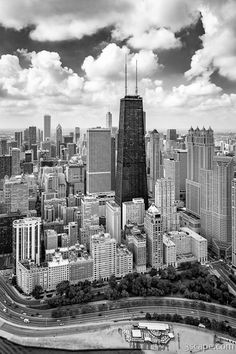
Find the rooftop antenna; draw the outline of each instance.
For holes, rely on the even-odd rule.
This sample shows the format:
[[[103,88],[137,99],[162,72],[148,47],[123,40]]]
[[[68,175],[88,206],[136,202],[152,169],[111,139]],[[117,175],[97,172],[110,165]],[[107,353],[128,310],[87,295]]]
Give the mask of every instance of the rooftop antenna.
[[[138,79],[137,75],[138,77],[137,70],[137,59],[136,61],[136,80],[135,91],[135,95],[138,95],[138,83],[137,82]]]
[[[125,96],[127,96],[127,52],[125,55]]]

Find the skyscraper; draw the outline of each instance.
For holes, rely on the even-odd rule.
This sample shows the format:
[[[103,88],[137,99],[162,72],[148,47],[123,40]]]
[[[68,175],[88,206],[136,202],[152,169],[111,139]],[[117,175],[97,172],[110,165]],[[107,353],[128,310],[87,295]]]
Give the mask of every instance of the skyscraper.
[[[219,257],[227,257],[231,256],[232,232],[232,206],[231,202],[232,194],[232,181],[234,177],[235,162],[233,157],[225,156],[217,156],[213,158],[213,207],[212,222],[213,230],[212,247]]]
[[[170,178],[173,180],[175,188],[175,200],[180,200],[180,162],[175,160],[173,159],[175,158],[171,158],[169,159],[164,159],[164,174],[165,178]]]
[[[26,260],[30,260],[35,261],[36,265],[40,265],[40,240],[41,222],[41,218],[35,217],[30,218],[26,218],[14,221],[13,224],[14,233],[13,246],[13,257],[15,258],[16,264],[21,261]]]
[[[160,136],[156,129],[154,129],[150,134],[150,141],[149,145],[150,157],[150,184],[149,188],[150,192],[154,195],[155,191],[155,184],[157,179],[161,178],[161,172],[160,161],[161,157],[160,144]]]
[[[60,124],[59,123],[56,129],[56,140],[57,154],[58,158],[60,155],[60,144],[61,144],[63,139],[62,136],[62,128]]]
[[[109,129],[100,128],[87,129],[88,144],[87,163],[87,193],[107,192],[111,190],[111,134]]]
[[[152,267],[158,269],[163,265],[163,232],[162,217],[160,212],[153,203],[148,209],[144,218],[144,229],[147,236],[147,263]]]
[[[36,144],[36,127],[34,126],[30,126],[29,129],[29,145],[30,149],[32,144]]]
[[[13,176],[18,175],[21,173],[20,162],[20,149],[18,148],[12,148],[11,152],[12,160],[12,174]]]
[[[4,156],[0,156],[0,181],[2,178],[3,180],[6,175],[9,177],[11,177],[12,173],[12,156],[8,155],[2,155]]]
[[[75,127],[74,140],[75,143],[78,144],[80,137],[80,128],[79,127]]]
[[[202,168],[209,170],[213,169],[212,168],[214,152],[214,138],[213,131],[210,127],[207,131],[204,127],[201,131],[198,127],[195,131],[192,127],[188,132],[187,139],[187,145],[188,149],[187,158],[187,169],[186,192],[186,207],[187,211],[198,217],[200,216],[200,172]]]
[[[109,201],[107,202],[106,203],[106,231],[115,239],[117,243],[120,243],[121,241],[121,210],[120,206],[115,203],[115,201]]]
[[[236,176],[234,173],[234,178],[232,181],[232,263],[236,268]]]
[[[144,132],[143,109],[143,105],[142,98],[138,95],[130,96],[132,95],[126,95],[120,102],[119,132],[118,135],[118,148],[117,165],[115,201],[121,206],[123,202],[130,201],[134,198],[140,197],[144,199],[146,209],[148,205],[147,181],[146,170],[146,162],[145,145]]]
[[[112,128],[112,116],[111,112],[107,112],[106,117],[106,128],[111,130]]]
[[[18,132],[15,132],[15,140],[17,143],[17,148],[21,149],[22,143],[23,142],[22,131]]]
[[[49,138],[50,140],[51,136],[51,116],[49,115],[44,115],[44,140],[46,140],[46,138]]]

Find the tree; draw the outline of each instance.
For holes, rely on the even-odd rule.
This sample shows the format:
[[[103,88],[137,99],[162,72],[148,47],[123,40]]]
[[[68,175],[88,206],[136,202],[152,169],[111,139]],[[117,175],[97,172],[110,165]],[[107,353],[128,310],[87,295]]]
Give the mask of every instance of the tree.
[[[147,320],[151,320],[152,318],[151,314],[147,312],[145,316],[146,321]]]
[[[153,268],[152,267],[149,273],[151,277],[158,275],[157,274],[157,269]]]
[[[67,280],[63,281],[61,283],[57,284],[56,289],[57,293],[61,295],[68,289],[69,289],[69,281]]]
[[[39,299],[40,297],[41,292],[42,294],[43,289],[41,285],[35,285],[35,286],[32,292],[32,296],[36,299]]]
[[[117,282],[116,278],[114,274],[112,274],[109,279],[108,282],[109,285],[111,289],[116,289],[117,287]]]

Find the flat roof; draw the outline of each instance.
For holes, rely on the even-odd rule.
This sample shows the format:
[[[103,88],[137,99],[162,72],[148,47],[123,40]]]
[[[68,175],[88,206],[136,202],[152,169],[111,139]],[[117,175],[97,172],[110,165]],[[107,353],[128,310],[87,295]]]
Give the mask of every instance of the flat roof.
[[[138,328],[148,328],[146,329],[151,330],[164,331],[169,330],[169,325],[165,323],[155,322],[139,322],[138,326],[140,327]]]
[[[133,329],[132,332],[132,337],[139,338],[143,337],[142,336],[141,330],[139,329]]]

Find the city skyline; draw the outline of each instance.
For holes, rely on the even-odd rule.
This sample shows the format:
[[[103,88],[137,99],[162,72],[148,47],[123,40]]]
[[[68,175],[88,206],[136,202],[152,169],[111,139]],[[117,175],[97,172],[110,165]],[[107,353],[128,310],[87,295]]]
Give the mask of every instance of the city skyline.
[[[40,129],[43,124],[41,120],[44,115],[52,116],[52,130],[60,123],[65,130],[78,125],[83,129],[95,126],[104,126],[107,111],[112,113],[114,126],[118,126],[119,99],[124,95],[124,59],[127,54],[128,72],[128,94],[135,94],[135,67],[138,60],[138,84],[139,92],[144,101],[144,109],[147,113],[147,128],[161,130],[170,128],[187,129],[191,126],[212,126],[215,131],[225,129],[228,125],[235,129],[234,116],[236,111],[235,32],[235,23],[236,3],[231,0],[220,1],[202,0],[193,1],[181,0],[156,1],[152,0],[132,2],[127,0],[112,2],[105,0],[95,1],[69,1],[66,6],[63,1],[57,1],[56,7],[53,0],[39,5],[39,1],[30,2],[23,0],[16,3],[0,0],[0,36],[2,43],[0,50],[0,88],[1,102],[0,106],[1,122],[6,129],[34,126],[40,121]]]

